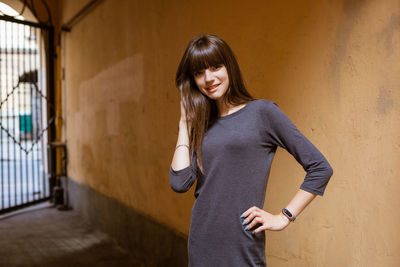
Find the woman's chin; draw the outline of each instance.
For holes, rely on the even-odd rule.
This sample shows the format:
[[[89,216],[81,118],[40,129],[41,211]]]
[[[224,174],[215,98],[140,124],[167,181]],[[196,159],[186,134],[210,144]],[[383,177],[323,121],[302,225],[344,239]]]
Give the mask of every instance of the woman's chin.
[[[208,97],[214,100],[216,100],[220,98],[221,97],[218,93],[214,93],[212,94],[208,94]]]
[[[210,99],[214,100],[215,101],[222,99],[222,96],[220,92],[218,90],[217,92],[211,93],[207,92],[203,92],[203,96],[204,95]]]

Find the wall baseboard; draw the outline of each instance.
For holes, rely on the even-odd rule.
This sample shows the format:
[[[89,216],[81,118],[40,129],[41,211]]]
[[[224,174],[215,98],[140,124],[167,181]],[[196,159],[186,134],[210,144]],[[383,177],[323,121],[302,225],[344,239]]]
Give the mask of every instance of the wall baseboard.
[[[116,200],[103,195],[89,187],[81,184],[68,177],[64,177],[63,182],[63,187],[69,189],[64,193],[68,194],[69,206],[80,213],[86,219],[103,231],[110,235],[121,247],[134,254],[138,259],[142,259],[146,266],[161,266],[170,267],[188,266],[187,245],[187,237],[183,236],[175,231],[149,217],[139,213],[132,208],[120,203]]]

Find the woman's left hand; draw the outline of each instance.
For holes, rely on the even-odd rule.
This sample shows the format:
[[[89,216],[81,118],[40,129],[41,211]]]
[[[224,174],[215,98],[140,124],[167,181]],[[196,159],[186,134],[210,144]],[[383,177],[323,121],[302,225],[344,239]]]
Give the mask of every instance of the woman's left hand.
[[[287,227],[290,222],[289,219],[282,214],[274,215],[263,210],[255,206],[253,206],[243,213],[243,219],[245,220],[244,224],[248,226],[247,230],[251,230],[254,226],[258,224],[263,224],[253,231],[253,234],[266,230],[280,231]]]

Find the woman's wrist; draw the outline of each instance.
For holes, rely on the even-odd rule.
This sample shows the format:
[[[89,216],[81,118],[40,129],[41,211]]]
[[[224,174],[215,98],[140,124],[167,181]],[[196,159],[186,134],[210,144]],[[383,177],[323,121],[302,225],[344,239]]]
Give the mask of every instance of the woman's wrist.
[[[189,150],[189,145],[185,144],[180,144],[178,145],[177,145],[175,149],[177,149],[179,147],[187,147]]]
[[[291,221],[288,219],[290,218],[288,218],[281,212],[280,211],[279,215],[283,220],[289,224]]]

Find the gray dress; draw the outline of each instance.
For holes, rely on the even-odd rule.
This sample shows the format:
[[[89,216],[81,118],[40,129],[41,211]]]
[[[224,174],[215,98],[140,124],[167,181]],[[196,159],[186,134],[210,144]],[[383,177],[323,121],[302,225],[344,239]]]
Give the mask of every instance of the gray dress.
[[[300,187],[304,190],[322,196],[333,171],[329,163],[316,147],[304,136],[274,102],[263,99],[257,99],[249,102],[246,106],[231,114],[219,118],[205,134],[202,146],[202,156],[205,175],[200,175],[196,166],[196,155],[194,154],[190,167],[175,171],[170,165],[170,185],[173,190],[180,193],[187,192],[197,179],[194,195],[196,199],[192,209],[188,245],[189,267],[225,267],[266,266],[265,255],[265,232],[252,233],[260,224],[247,231],[242,224],[243,220],[240,215],[252,206],[263,208],[268,178],[272,161],[278,146],[282,147],[292,154],[303,167],[306,172],[306,176]]]

